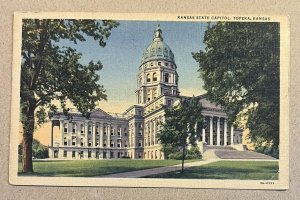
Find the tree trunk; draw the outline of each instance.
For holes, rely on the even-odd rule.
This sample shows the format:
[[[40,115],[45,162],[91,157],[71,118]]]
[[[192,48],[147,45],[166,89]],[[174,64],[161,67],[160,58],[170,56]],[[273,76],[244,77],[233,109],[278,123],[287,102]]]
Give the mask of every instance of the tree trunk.
[[[182,157],[182,161],[181,174],[183,174],[184,170],[184,164],[185,156],[185,152],[186,144],[183,144],[183,148]]]
[[[34,110],[33,108],[29,108],[28,107],[27,112],[22,112],[23,116],[22,122],[23,126],[23,142],[22,161],[22,172],[25,173],[33,173],[32,156],[32,146],[34,127]]]

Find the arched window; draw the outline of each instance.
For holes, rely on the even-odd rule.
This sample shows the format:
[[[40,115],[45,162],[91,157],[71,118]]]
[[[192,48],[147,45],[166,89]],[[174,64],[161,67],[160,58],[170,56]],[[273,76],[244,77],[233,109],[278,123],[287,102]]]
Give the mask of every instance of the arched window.
[[[157,74],[155,73],[153,73],[153,81],[157,81]]]
[[[167,73],[165,74],[164,75],[164,82],[168,83],[169,81],[169,74]]]
[[[147,82],[151,82],[151,79],[150,74],[147,74],[146,76]]]

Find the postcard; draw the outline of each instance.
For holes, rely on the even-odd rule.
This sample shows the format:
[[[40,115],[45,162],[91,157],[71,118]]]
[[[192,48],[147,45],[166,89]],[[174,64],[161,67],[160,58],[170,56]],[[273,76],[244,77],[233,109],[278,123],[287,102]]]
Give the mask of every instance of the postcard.
[[[90,186],[204,188],[252,189],[288,189],[289,177],[289,117],[288,93],[289,87],[289,22],[286,16],[202,14],[113,13],[39,12],[16,12],[14,16],[14,29],[11,121],[9,182],[15,185]]]

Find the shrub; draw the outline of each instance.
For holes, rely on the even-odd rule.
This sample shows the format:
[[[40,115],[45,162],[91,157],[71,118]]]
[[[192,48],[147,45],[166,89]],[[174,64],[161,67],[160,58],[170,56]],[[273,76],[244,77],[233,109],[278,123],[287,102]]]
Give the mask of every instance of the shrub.
[[[278,159],[279,157],[279,149],[277,148],[265,146],[259,146],[261,147],[256,147],[255,150],[256,152],[266,154],[264,155],[268,155]]]
[[[202,156],[198,148],[199,147],[191,147],[191,148],[187,150],[185,157],[185,160],[196,159],[201,159],[202,157]],[[182,160],[182,153],[181,151],[177,151],[179,152],[171,153],[168,155],[168,159],[181,160]]]
[[[128,156],[121,156],[121,159],[130,159],[130,157]]]

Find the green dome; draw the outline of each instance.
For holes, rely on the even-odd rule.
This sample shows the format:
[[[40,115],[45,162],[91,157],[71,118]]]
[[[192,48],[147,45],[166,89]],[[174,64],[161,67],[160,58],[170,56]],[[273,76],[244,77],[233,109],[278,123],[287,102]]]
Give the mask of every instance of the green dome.
[[[162,32],[159,25],[158,25],[157,29],[154,31],[154,35],[152,43],[147,47],[143,54],[141,63],[144,63],[148,61],[159,59],[162,59],[174,62],[174,55],[172,51],[168,45],[164,42],[162,36]]]

